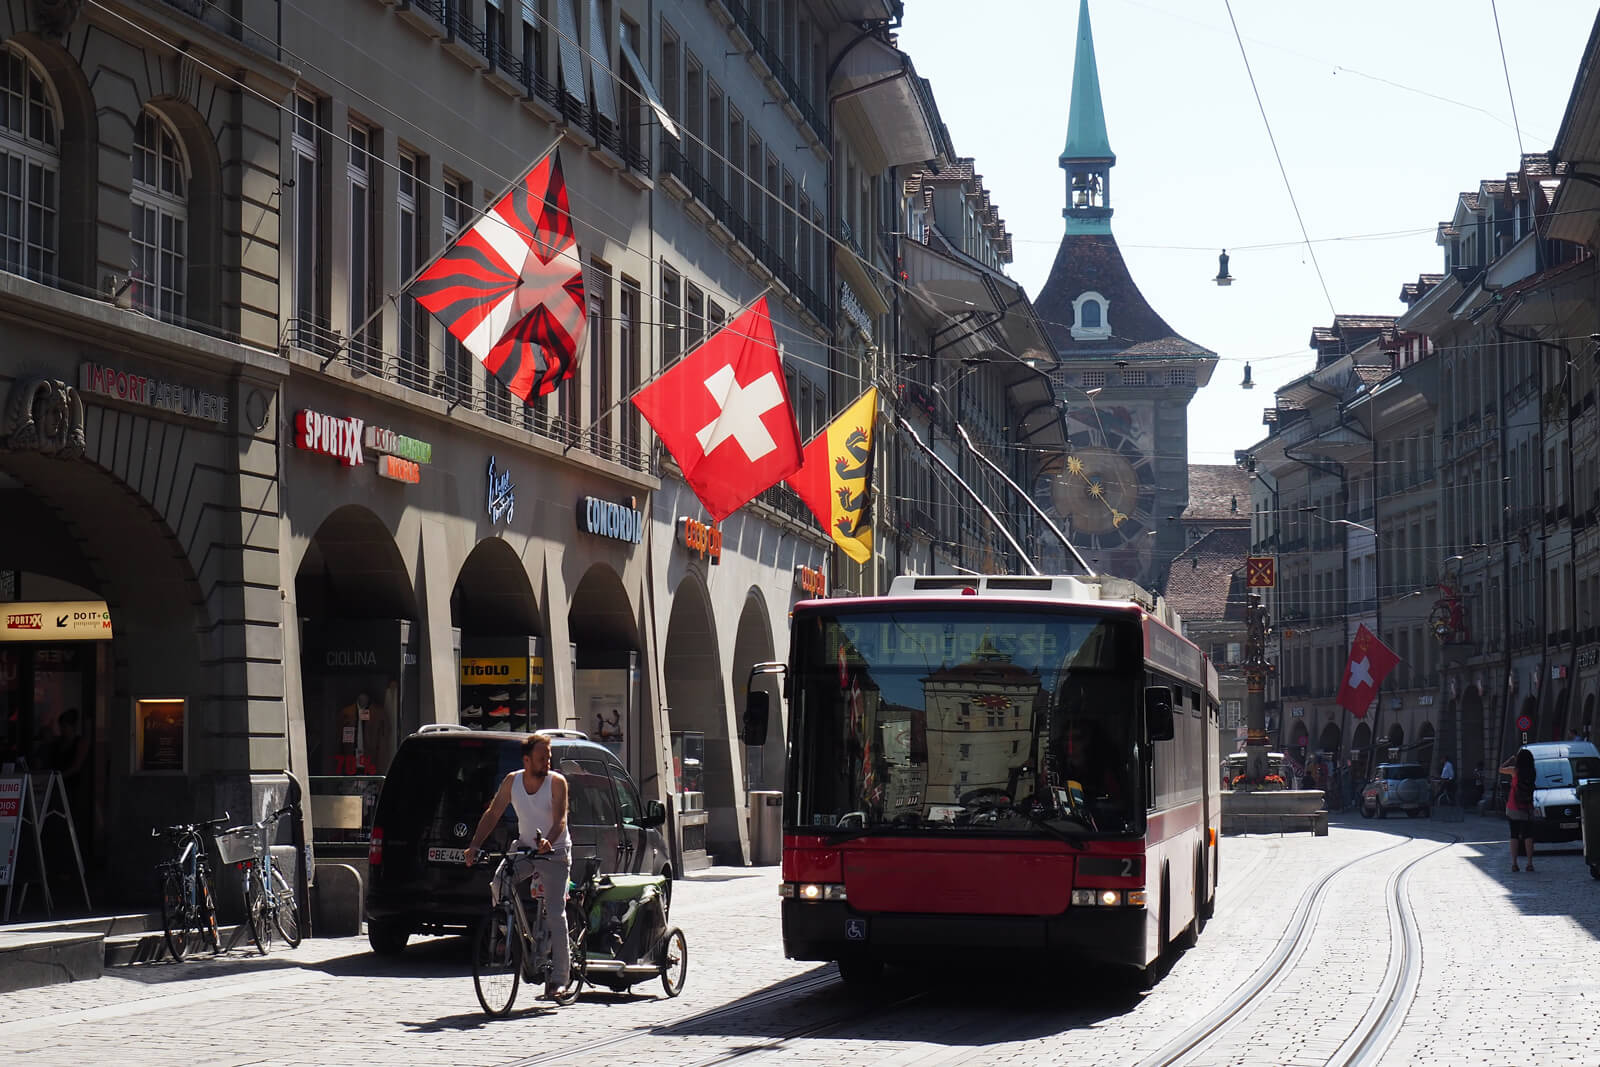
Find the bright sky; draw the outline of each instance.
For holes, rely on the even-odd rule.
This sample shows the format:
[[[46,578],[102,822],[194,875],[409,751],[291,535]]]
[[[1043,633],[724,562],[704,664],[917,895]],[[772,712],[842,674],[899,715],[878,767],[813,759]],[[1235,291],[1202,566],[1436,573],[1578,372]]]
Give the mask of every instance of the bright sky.
[[[1148,303],[1182,336],[1219,353],[1217,371],[1189,408],[1190,463],[1225,463],[1266,435],[1261,416],[1277,387],[1311,370],[1310,331],[1340,314],[1400,314],[1400,286],[1444,266],[1434,227],[1453,213],[1458,193],[1516,170],[1520,151],[1545,151],[1555,138],[1597,10],[1594,0],[1356,0],[1314,4],[1301,0],[1231,0],[1232,13],[1329,295],[1325,296],[1256,102],[1224,0],[1089,0],[1109,140],[1118,160],[1111,173],[1112,230]],[[1011,273],[1035,297],[1047,277],[1063,232],[1064,175],[1055,162],[1064,145],[1078,0],[909,0],[899,43],[930,82],[958,154],[972,157],[1015,242]],[[1521,138],[1520,147],[1496,35],[1496,6]],[[1231,288],[1216,287],[1217,254],[1230,253]],[[1254,391],[1240,389],[1245,361],[1252,364]]]

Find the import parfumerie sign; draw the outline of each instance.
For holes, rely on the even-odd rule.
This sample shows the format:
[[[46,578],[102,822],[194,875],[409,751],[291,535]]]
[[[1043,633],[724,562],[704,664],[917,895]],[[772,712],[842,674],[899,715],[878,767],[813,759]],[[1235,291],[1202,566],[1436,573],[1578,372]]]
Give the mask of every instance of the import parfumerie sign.
[[[164,380],[93,362],[80,364],[79,390],[85,397],[104,397],[140,406],[146,406],[226,426],[229,418],[229,401],[227,397],[195,386]]]

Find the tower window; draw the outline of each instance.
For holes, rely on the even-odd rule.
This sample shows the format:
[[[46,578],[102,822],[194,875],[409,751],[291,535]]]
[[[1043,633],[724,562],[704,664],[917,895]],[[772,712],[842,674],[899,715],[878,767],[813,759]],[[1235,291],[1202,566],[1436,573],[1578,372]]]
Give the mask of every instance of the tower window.
[[[1097,328],[1101,326],[1101,306],[1098,301],[1088,300],[1081,306],[1079,316],[1081,326],[1088,328]]]
[[[1104,339],[1112,335],[1108,319],[1109,313],[1109,303],[1103,295],[1096,292],[1091,291],[1080,294],[1073,302],[1074,318],[1071,328],[1071,334],[1074,339]]]

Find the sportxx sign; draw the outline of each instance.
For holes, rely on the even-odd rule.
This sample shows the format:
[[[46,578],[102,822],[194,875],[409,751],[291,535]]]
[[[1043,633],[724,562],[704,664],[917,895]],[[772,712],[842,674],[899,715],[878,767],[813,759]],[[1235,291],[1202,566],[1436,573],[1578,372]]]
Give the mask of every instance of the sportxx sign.
[[[323,454],[339,460],[348,467],[364,464],[363,441],[364,420],[351,417],[339,418],[307,409],[297,412],[295,445],[302,450]]]

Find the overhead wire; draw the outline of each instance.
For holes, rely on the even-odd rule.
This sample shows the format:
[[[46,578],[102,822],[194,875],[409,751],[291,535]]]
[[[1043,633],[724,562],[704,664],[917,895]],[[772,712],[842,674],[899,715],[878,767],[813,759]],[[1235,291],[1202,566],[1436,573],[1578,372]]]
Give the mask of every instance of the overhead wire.
[[[747,188],[757,188],[782,211],[790,213],[799,223],[821,234],[828,245],[862,262],[865,268],[882,278],[886,284],[898,290],[904,295],[923,304],[936,315],[948,316],[946,312],[926,297],[867,260],[863,260],[849,247],[822,227],[817,227],[813,220],[790,207],[781,198],[754,179],[736,163],[713,149],[709,144],[689,130],[685,129],[681,133],[699,144],[705,150],[720,159],[730,172],[743,180]],[[808,330],[803,330],[775,319],[775,324],[780,330],[797,336],[828,354],[840,354],[855,358],[856,354],[854,350],[824,341]],[[201,60],[196,60],[219,76],[232,80],[270,105],[294,118],[291,105],[274,100],[243,82],[243,80]],[[809,359],[790,350],[785,357],[792,362],[812,367],[826,374],[839,374],[848,377],[854,383],[854,376],[819,359]],[[595,223],[592,218],[585,218],[574,211],[574,216],[621,247],[639,254],[648,261],[652,260],[651,253],[631,247],[625,238],[620,240]],[[880,376],[879,386],[886,385],[890,388],[903,383],[920,382],[921,378],[913,373],[898,373],[888,365]],[[584,49],[591,62],[595,63],[615,78],[615,82],[624,92],[633,93],[646,108],[649,102],[644,96],[620,78],[616,78],[614,70],[598,57]],[[1257,357],[1216,357],[1219,362],[1255,361],[1262,362],[1270,360],[1288,358],[1303,358],[1309,354],[1309,349],[1269,356]],[[985,442],[986,446],[998,451],[1033,452],[1051,451],[1023,445],[1011,445],[1004,442]],[[123,18],[129,25],[146,33],[154,39],[170,45],[152,31],[107,8],[97,0],[90,1],[109,14]],[[368,100],[367,96],[330,72],[324,72],[335,83],[361,99]],[[592,205],[603,214],[607,214],[602,203],[579,192],[574,193],[569,186],[569,193],[573,198]],[[348,146],[350,140],[321,124],[319,119],[317,126],[321,133]],[[648,297],[658,307],[664,299],[661,294],[636,285],[635,290]],[[636,318],[634,326],[661,326],[668,325],[662,320],[651,322]],[[446,355],[440,346],[432,344],[430,339],[426,344],[430,354]],[[384,166],[398,169],[397,165],[375,155],[368,157]],[[426,187],[442,193],[442,189],[413,175],[413,180]],[[403,117],[378,101],[371,101],[391,115],[404,121]],[[541,16],[559,36],[559,28],[546,17]],[[1351,235],[1350,239],[1387,236],[1386,235]],[[1311,242],[1302,225],[1303,243]],[[229,14],[241,27],[245,26],[242,20]],[[493,167],[485,167],[492,175],[497,173]],[[496,139],[498,143],[510,148],[505,142]],[[685,328],[686,324],[679,322],[679,328]],[[704,323],[710,327],[709,316]],[[1337,240],[1345,238],[1329,238],[1324,240]],[[1190,459],[1190,455],[1186,453],[1183,459]],[[719,293],[731,302],[732,298]],[[1262,111],[1264,121],[1266,117],[1263,106]],[[1258,92],[1257,99],[1259,106],[1261,102]],[[1236,23],[1234,27],[1236,36],[1238,32]],[[582,43],[572,41],[581,48]],[[307,63],[313,69],[317,69],[313,64]],[[1419,228],[1418,233],[1428,232]],[[1269,123],[1268,132],[1270,138],[1271,132]],[[293,52],[285,51],[293,57]],[[1091,407],[1095,403],[1091,397]],[[615,220],[616,216],[607,216]],[[1248,70],[1248,56],[1246,62]]]

